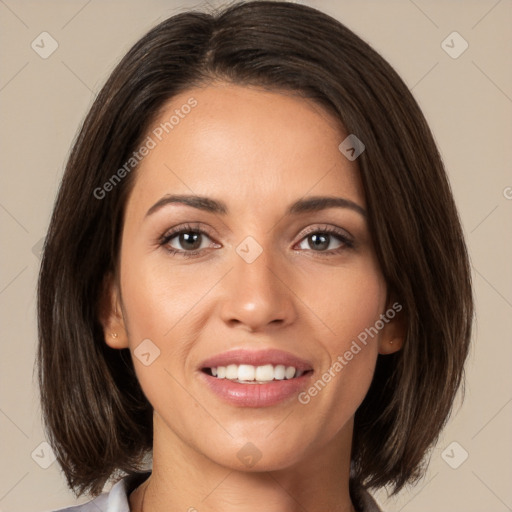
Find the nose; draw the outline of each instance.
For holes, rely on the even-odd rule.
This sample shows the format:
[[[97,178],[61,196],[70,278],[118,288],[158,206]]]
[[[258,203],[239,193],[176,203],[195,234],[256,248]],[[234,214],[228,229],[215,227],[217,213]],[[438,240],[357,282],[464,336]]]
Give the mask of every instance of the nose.
[[[236,253],[234,255],[232,269],[223,281],[223,297],[221,307],[221,319],[231,327],[238,326],[254,332],[263,331],[273,327],[281,327],[293,323],[297,316],[297,310],[296,297],[292,290],[293,285],[290,271],[285,270],[283,265],[270,257],[270,250],[264,249],[257,259],[249,263]]]

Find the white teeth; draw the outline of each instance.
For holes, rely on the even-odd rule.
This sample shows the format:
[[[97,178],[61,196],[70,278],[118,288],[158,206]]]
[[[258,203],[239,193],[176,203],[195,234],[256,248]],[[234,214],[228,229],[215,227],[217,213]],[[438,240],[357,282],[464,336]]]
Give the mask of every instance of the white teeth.
[[[278,365],[274,367],[274,378],[277,380],[283,380],[285,377],[286,369],[284,365]]]
[[[255,380],[255,367],[251,365],[241,365],[238,367],[237,378],[238,380],[251,381]]]
[[[297,370],[292,366],[276,365],[268,364],[260,366],[256,366],[245,364],[237,365],[231,364],[229,365],[210,368],[212,375],[220,379],[228,379],[243,383],[262,383],[269,382],[273,380],[281,380],[301,377],[305,372],[301,370]]]
[[[238,378],[238,369],[237,365],[233,364],[227,366],[225,378],[232,380]]]
[[[266,382],[273,380],[274,376],[274,369],[272,365],[268,364],[269,365],[259,366],[256,369],[255,376],[255,380],[259,381]]]
[[[292,379],[294,376],[296,371],[294,367],[287,367],[285,371],[285,375],[286,379]]]

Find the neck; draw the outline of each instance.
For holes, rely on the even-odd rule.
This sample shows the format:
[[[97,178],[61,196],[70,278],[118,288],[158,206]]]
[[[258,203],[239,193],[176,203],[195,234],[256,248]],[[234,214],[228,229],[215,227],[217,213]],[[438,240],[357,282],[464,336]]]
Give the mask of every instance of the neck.
[[[290,466],[266,471],[243,471],[219,465],[170,435],[162,436],[163,431],[157,424],[163,421],[155,415],[155,432],[153,454],[153,469],[150,477],[130,495],[130,511],[135,512],[167,512],[171,511],[212,512],[220,510],[224,512],[254,512],[264,507],[267,512],[323,512],[327,510],[334,512],[354,512],[350,497],[348,484],[349,480],[350,453],[352,426],[341,432],[330,444],[303,460]]]

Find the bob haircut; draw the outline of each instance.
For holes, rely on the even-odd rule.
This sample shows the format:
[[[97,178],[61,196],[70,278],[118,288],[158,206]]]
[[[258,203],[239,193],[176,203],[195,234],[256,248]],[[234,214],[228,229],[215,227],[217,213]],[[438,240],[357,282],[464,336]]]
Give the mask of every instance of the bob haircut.
[[[70,487],[77,494],[99,495],[107,481],[121,475],[139,473],[152,448],[152,409],[136,378],[129,349],[115,350],[107,346],[97,314],[106,276],[116,276],[124,208],[136,174],[136,168],[104,195],[97,192],[140,146],[163,107],[178,93],[219,80],[229,83],[297,93],[316,102],[341,121],[348,133],[357,135],[366,148],[357,161],[368,207],[370,232],[388,291],[403,306],[406,334],[403,349],[391,355],[379,355],[373,382],[355,417],[351,470],[351,484],[375,488],[390,485],[394,493],[423,475],[425,457],[448,418],[457,391],[463,380],[463,367],[468,351],[473,314],[470,268],[460,222],[444,167],[431,133],[417,103],[400,77],[377,52],[337,20],[311,7],[280,1],[253,1],[234,4],[212,13],[185,12],[166,19],[137,42],[115,68],[87,115],[72,148],[57,197],[46,240],[38,284],[39,340],[37,362],[44,427]]]

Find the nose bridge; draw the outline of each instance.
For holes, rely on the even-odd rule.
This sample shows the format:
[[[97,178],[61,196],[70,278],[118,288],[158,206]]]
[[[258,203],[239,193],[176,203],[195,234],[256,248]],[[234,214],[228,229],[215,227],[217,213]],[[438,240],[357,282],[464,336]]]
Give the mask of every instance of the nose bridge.
[[[233,324],[244,324],[252,330],[258,330],[271,323],[277,323],[284,324],[292,321],[295,316],[295,307],[293,301],[293,293],[287,288],[284,267],[266,244],[261,245],[253,237],[247,237],[236,248],[233,258],[233,267],[225,283],[226,289],[222,306],[222,314],[224,321]]]

